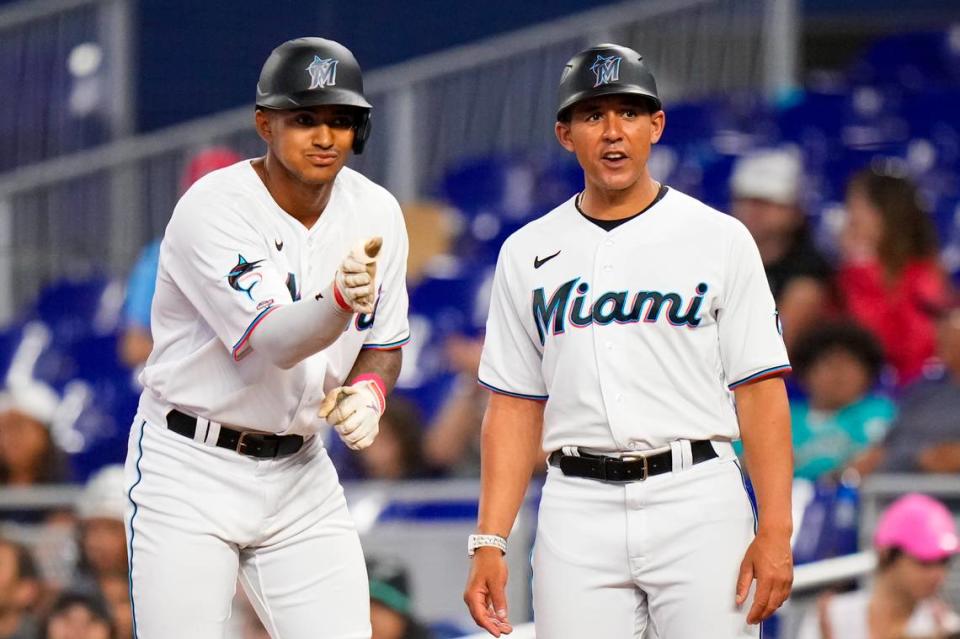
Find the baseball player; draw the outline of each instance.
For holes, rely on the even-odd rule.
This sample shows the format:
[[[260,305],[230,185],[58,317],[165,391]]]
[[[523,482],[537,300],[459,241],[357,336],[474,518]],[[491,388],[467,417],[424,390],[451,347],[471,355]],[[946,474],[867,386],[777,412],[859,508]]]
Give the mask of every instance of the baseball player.
[[[533,558],[535,635],[552,639],[592,637],[758,637],[758,622],[772,614],[789,594],[792,577],[790,534],[791,459],[788,403],[781,375],[790,369],[757,247],[742,223],[650,178],[646,161],[663,132],[665,120],[654,79],[635,50],[608,44],[586,49],[568,61],[561,80],[556,135],[561,145],[576,156],[584,172],[585,190],[506,239],[499,255],[480,370],[480,383],[494,391],[484,418],[482,442],[482,486],[477,533],[467,543],[473,561],[464,597],[475,622],[496,637],[511,631],[505,597],[507,540],[535,465],[548,455],[548,475],[543,489]],[[730,442],[742,436],[760,507],[757,523]]]
[[[145,388],[131,433],[126,468],[129,501],[126,517],[136,639],[211,639],[223,637],[238,577],[273,639],[359,638],[370,636],[368,581],[359,541],[335,471],[317,433],[328,423],[351,448],[362,449],[374,441],[387,394],[397,377],[408,332],[405,272],[408,244],[399,205],[389,193],[344,165],[351,152],[360,154],[369,133],[370,104],[364,99],[360,69],[353,55],[341,44],[316,37],[282,43],[266,60],[257,87],[255,126],[268,147],[265,156],[215,171],[194,184],[179,201],[163,239],[151,321],[155,346],[141,377]]]

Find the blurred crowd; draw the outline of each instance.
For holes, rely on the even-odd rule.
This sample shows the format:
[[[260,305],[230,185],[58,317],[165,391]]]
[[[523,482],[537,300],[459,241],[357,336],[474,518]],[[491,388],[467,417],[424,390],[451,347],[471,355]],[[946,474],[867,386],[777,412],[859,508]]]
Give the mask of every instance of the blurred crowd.
[[[742,155],[731,169],[729,210],[754,236],[779,310],[777,318],[794,367],[790,385],[796,478],[822,485],[850,484],[873,472],[960,473],[960,302],[939,259],[940,241],[919,190],[897,164],[879,159],[850,176],[846,189],[843,222],[829,242],[816,239],[802,204],[805,186],[802,157],[792,148],[769,148]],[[43,522],[52,542],[23,544],[14,533],[0,542],[0,639],[125,638],[132,635],[123,522],[123,469],[109,465],[89,479],[74,511],[5,510],[0,517],[15,528]],[[390,400],[375,444],[357,454],[331,440],[331,451],[343,480],[396,480],[479,476],[479,435],[488,392],[476,383],[483,337],[481,312],[432,340],[446,381],[435,407],[424,406],[414,393],[397,392]],[[10,374],[0,401],[0,483],[11,488],[69,482],[70,466],[52,434],[57,397],[44,383]],[[455,260],[463,227],[443,205],[421,204],[406,207],[411,240],[410,285],[415,304],[419,284]],[[388,560],[370,564],[375,639],[413,639],[431,636],[412,614],[407,576]],[[134,370],[143,364],[150,351],[149,312],[156,270],[158,240],[145,247],[129,278],[118,357]],[[241,159],[229,149],[201,151],[186,167],[181,190],[205,173]],[[238,595],[236,636],[250,639],[267,637],[248,604]],[[472,307],[484,309],[484,275],[470,291]]]
[[[739,153],[726,178],[724,210],[742,222],[754,237],[779,312],[778,321],[794,370],[789,380],[796,481],[814,486],[815,499],[838,499],[872,473],[960,474],[960,301],[942,252],[948,238],[939,236],[931,205],[903,160],[876,156],[847,176],[840,215],[825,221],[806,208],[817,181],[809,179],[802,147],[782,145]],[[375,444],[357,453],[333,438],[328,443],[342,480],[394,480],[478,477],[480,429],[489,392],[477,384],[492,263],[501,240],[528,219],[573,195],[563,169],[531,178],[528,171],[509,172],[496,186],[468,167],[460,172],[460,202],[413,202],[403,206],[411,244],[408,272],[413,340],[405,349],[405,365],[397,391],[389,399]],[[85,481],[74,507],[0,509],[0,639],[129,639],[132,635],[123,516],[126,505],[122,467],[109,464]],[[881,520],[875,539],[879,562],[872,589],[824,598],[802,627],[803,639],[873,636],[846,624],[863,619],[900,632],[889,636],[939,636],[960,631],[960,619],[937,598],[957,544],[956,531],[943,505],[915,494],[895,503]],[[0,396],[0,486],[6,489],[69,485],[75,469],[58,422],[66,399],[13,358]],[[124,376],[142,366],[151,352],[150,313],[159,255],[159,238],[145,245],[126,282],[120,333],[115,345]],[[409,575],[389,558],[374,558],[368,566],[374,639],[426,639],[436,635],[414,615]],[[206,173],[242,160],[234,150],[219,147],[200,150],[186,162],[179,187],[181,193]],[[249,603],[237,594],[234,636],[243,639],[268,638]],[[806,538],[805,561],[856,550],[856,531],[850,544],[821,544]],[[26,330],[20,342],[30,369],[37,363],[42,345],[32,349]],[[483,209],[493,190],[500,201],[495,216]],[[813,529],[799,521],[797,525],[808,537]],[[457,211],[469,199],[475,210]]]

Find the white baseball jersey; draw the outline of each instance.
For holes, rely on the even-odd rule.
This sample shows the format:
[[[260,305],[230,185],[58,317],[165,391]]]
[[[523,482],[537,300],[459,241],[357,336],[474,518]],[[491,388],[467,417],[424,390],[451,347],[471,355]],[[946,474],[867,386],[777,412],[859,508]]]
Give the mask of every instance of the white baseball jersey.
[[[328,205],[310,230],[279,207],[248,160],[207,175],[192,186],[177,204],[161,246],[158,277],[151,317],[154,347],[140,379],[145,388],[140,401],[140,414],[154,424],[163,424],[171,408],[237,427],[277,433],[310,435],[325,423],[316,415],[325,391],[343,383],[361,348],[399,348],[409,337],[405,275],[408,245],[402,213],[393,195],[348,167],[338,173]],[[250,348],[248,336],[274,308],[317,293],[331,282],[340,263],[359,240],[378,234],[384,238],[377,274],[380,297],[374,314],[356,316],[342,336],[329,347],[284,371]]]
[[[497,392],[546,401],[542,447],[549,451],[573,445],[599,451],[645,450],[662,447],[677,439],[739,439],[739,430],[731,390],[746,382],[790,370],[775,307],[755,242],[741,223],[672,188],[643,213],[608,232],[584,217],[573,198],[506,239],[499,256],[480,371],[480,383]]]

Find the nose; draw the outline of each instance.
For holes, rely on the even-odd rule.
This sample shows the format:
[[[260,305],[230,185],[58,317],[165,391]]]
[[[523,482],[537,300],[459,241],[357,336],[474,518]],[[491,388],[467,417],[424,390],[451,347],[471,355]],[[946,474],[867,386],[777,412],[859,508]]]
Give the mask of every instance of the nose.
[[[314,128],[313,144],[324,149],[332,147],[334,139],[332,131],[329,125],[325,123],[322,123]]]
[[[616,111],[610,110],[604,115],[604,121],[603,136],[605,140],[613,142],[622,138],[622,128],[620,120]]]

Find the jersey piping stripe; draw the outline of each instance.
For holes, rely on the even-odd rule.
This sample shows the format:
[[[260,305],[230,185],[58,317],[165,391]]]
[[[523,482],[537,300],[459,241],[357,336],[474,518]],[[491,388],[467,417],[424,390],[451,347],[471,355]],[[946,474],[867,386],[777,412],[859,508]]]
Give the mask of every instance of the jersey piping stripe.
[[[478,379],[478,383],[482,386],[496,393],[513,397],[525,399],[529,399],[539,401],[546,401],[549,396],[524,394],[505,390],[484,382],[482,379]]]
[[[754,534],[756,534],[758,529],[758,513],[756,504],[747,485],[747,478],[738,460],[734,460],[734,462],[737,467],[740,477],[742,486],[746,497],[750,505],[753,514],[754,524]]]
[[[142,481],[142,474],[140,466],[143,455],[143,441],[146,421],[141,422],[141,430],[138,442],[138,457],[135,465],[137,472],[137,479],[129,490],[127,495],[128,499],[133,506],[133,511],[130,522],[130,538],[128,554],[129,560],[129,574],[128,578],[134,636],[134,639],[138,639],[137,625],[135,603],[133,592],[133,562],[134,556],[133,549],[133,545],[135,534],[134,523],[138,510],[138,506],[132,496],[133,489]]]
[[[399,340],[392,342],[380,344],[366,344],[362,345],[361,349],[384,350],[394,350],[400,348],[405,345],[410,341],[411,337],[412,336],[409,335]]]
[[[788,364],[769,368],[751,375],[733,383],[727,387],[732,390],[739,386],[749,382],[756,381],[769,377],[786,374],[792,371],[792,367]]]
[[[260,322],[270,313],[278,308],[278,306],[270,306],[257,315],[248,327],[237,343],[233,346],[232,353],[234,360],[239,361],[245,353],[245,347],[253,331]]]

